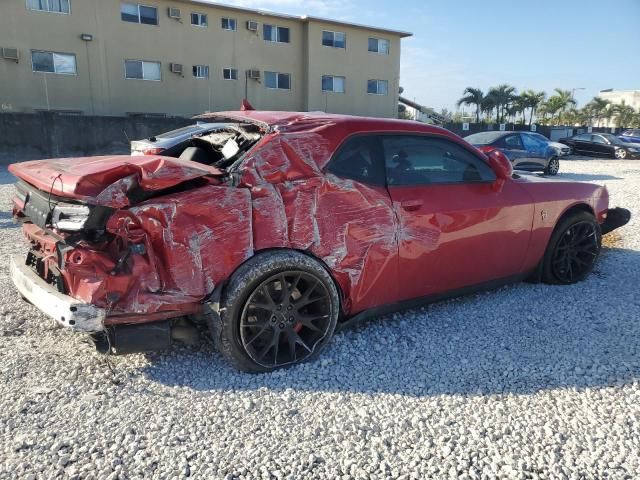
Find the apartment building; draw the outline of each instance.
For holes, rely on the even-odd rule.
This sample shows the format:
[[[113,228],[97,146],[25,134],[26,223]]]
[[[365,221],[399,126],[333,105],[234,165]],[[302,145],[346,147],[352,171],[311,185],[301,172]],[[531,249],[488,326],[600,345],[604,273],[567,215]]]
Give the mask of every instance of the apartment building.
[[[317,111],[387,117],[397,116],[401,42],[410,33],[341,22],[308,16],[299,17],[192,0],[146,0],[142,3],[120,0],[1,0],[0,8],[0,111],[13,112],[56,111],[71,114],[104,115],[169,115],[188,116],[205,111],[237,109],[245,96],[257,109]]]

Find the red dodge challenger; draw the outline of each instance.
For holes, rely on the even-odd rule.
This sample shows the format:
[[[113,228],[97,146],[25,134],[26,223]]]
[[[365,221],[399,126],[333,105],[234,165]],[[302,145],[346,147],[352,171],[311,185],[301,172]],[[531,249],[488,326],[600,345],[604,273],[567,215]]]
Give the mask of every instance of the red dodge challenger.
[[[30,250],[26,257],[12,258],[12,278],[21,295],[65,327],[92,334],[97,344],[117,354],[169,346],[172,326],[185,317],[207,323],[217,347],[237,368],[261,373],[316,357],[338,327],[361,318],[523,279],[566,285],[585,279],[600,253],[602,235],[628,222],[629,210],[609,208],[606,187],[514,172],[508,160],[496,150],[483,153],[447,130],[414,122],[313,113],[242,111],[201,115],[208,122],[220,123],[217,129],[194,137],[178,158],[155,156],[118,156],[30,161],[9,166],[17,178],[14,215],[22,225]]]

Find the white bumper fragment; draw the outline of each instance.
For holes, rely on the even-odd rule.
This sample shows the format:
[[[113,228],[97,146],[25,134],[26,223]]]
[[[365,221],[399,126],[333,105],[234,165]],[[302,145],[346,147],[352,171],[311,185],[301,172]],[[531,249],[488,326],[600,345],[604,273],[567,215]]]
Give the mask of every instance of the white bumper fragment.
[[[21,294],[41,311],[51,317],[58,323],[63,326],[79,332],[92,333],[104,330],[103,324],[106,314],[105,310],[82,302],[59,292],[51,285],[47,283],[25,264],[24,257],[16,255],[11,257],[10,268],[12,281]]]

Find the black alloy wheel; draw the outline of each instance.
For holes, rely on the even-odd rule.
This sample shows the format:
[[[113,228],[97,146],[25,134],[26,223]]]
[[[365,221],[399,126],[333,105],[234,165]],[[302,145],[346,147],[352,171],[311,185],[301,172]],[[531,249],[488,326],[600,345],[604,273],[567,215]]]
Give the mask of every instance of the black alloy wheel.
[[[560,237],[552,257],[551,266],[553,275],[562,283],[570,284],[585,278],[593,268],[600,251],[599,234],[597,227],[593,222],[585,221],[581,221],[570,226]]]
[[[332,327],[332,308],[329,291],[320,279],[311,273],[299,271],[283,271],[272,276],[260,284],[250,295],[241,314],[240,329],[240,337],[244,350],[256,364],[269,368],[276,368],[303,361],[311,355],[316,347],[327,335]]]

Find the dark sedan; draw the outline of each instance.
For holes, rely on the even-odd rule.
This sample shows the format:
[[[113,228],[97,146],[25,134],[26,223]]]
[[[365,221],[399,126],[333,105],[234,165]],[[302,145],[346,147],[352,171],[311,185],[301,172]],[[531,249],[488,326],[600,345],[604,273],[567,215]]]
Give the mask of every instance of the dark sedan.
[[[617,159],[634,158],[640,158],[640,147],[624,142],[614,135],[606,133],[584,133],[568,138],[561,138],[559,142],[573,147],[575,153],[579,153],[594,156],[612,156]]]
[[[546,141],[540,139],[538,135],[527,132],[488,131],[469,135],[464,139],[485,153],[489,153],[493,150],[498,150],[505,154],[512,164],[514,169],[530,171],[541,171],[548,175],[557,175],[560,165],[557,151]]]

